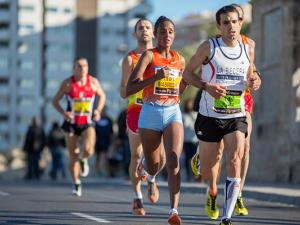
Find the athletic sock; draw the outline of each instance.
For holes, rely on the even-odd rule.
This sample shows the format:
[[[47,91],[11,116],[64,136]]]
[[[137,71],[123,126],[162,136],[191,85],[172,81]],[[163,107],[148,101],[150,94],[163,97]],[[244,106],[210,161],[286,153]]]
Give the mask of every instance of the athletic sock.
[[[149,176],[147,178],[148,182],[154,183],[156,178],[156,176],[147,175]]]
[[[135,198],[142,199],[143,199],[143,197],[141,192],[137,192]]]
[[[169,212],[169,215],[175,214],[174,213],[178,215],[178,210],[174,208],[171,208]]]
[[[240,183],[241,179],[239,178],[233,178],[227,177],[226,182],[224,188],[224,203],[222,219],[230,219],[232,215],[240,189]]]

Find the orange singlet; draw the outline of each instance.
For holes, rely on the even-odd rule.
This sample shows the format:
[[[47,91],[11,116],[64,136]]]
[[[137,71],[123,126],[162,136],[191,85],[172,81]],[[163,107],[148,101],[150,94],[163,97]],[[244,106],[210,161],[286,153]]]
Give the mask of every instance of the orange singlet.
[[[179,103],[179,87],[182,77],[181,71],[182,67],[181,59],[176,51],[171,50],[170,53],[173,56],[169,59],[163,58],[160,54],[156,48],[152,49],[153,57],[152,62],[148,66],[145,71],[143,77],[144,80],[156,74],[158,70],[166,66],[170,68],[170,76],[166,78],[161,79],[143,89],[143,103],[154,103],[160,105],[173,105]]]
[[[142,92],[144,91],[139,91],[139,92],[129,96],[128,99],[128,108],[126,117],[127,127],[127,128],[131,130],[132,132],[137,133],[139,116],[141,109],[143,101],[142,100]],[[140,54],[138,54],[134,51],[132,51],[127,54],[132,58],[132,68],[133,70],[139,60]]]
[[[253,111],[253,102],[254,104],[253,98],[251,94],[251,90],[248,88],[247,88],[244,95],[245,109],[246,112],[252,113]],[[245,35],[241,35],[242,42],[249,45],[247,38]]]

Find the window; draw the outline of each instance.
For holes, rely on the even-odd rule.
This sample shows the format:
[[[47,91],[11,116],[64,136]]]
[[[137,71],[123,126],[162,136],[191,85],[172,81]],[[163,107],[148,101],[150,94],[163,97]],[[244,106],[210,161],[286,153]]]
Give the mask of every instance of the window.
[[[58,80],[50,79],[52,80],[48,80],[47,84],[47,88],[52,89],[57,89],[59,85],[59,81]]]
[[[29,49],[29,44],[27,43],[19,43],[18,46],[18,52],[19,54],[23,54],[27,52]]]
[[[9,46],[9,41],[0,41],[0,48],[8,48]]]
[[[7,69],[8,67],[8,63],[9,59],[8,61],[8,56],[6,56],[2,55],[0,58],[0,68],[3,69]]]
[[[9,8],[9,4],[7,3],[0,3],[0,10],[4,9],[2,10],[8,10]]]
[[[25,60],[20,60],[19,63],[19,68],[22,69],[26,69],[30,70],[33,69],[34,64],[32,60],[23,59]]]
[[[46,13],[55,13],[59,10],[55,7],[50,7],[52,6],[48,7],[50,6],[46,7]]]
[[[58,70],[58,63],[56,62],[48,62],[46,66],[47,70],[50,71],[54,71]]]
[[[3,22],[1,22],[0,25],[0,30],[8,30],[9,28],[9,23]]]
[[[35,84],[34,80],[32,79],[26,78],[22,78],[24,79],[20,79],[19,82],[19,86],[22,88],[34,88]]]
[[[19,8],[19,12],[33,12],[34,10],[34,6],[32,5],[20,5]]]
[[[71,72],[73,66],[71,62],[65,61],[64,60],[61,64],[61,68],[62,70],[67,72]]]
[[[18,34],[22,36],[23,35],[25,35],[30,34],[34,32],[34,26],[29,24],[20,24],[18,30]]]
[[[73,11],[69,8],[64,8],[64,13],[67,13],[68,14],[72,12]]]
[[[19,105],[20,106],[22,107],[33,106],[34,104],[35,103],[33,98],[29,97],[20,97],[18,101]]]

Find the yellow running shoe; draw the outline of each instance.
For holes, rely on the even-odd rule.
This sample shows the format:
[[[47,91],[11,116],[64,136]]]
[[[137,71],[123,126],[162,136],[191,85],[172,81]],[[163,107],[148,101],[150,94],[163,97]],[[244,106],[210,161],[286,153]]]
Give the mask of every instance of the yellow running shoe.
[[[243,198],[240,195],[240,198],[239,196],[235,205],[235,214],[240,216],[244,216],[248,215],[248,211],[244,204]]]
[[[197,151],[193,157],[192,156],[191,163],[191,167],[192,171],[195,176],[199,176],[200,174],[200,164],[199,155]]]
[[[207,201],[205,207],[205,212],[206,212],[209,219],[214,220],[218,219],[219,214],[219,210],[217,204],[217,196],[212,196],[208,193],[207,197]]]

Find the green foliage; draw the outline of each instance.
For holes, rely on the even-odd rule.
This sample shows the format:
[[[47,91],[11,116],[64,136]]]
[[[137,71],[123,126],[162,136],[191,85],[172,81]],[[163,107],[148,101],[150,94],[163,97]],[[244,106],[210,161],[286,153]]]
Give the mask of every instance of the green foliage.
[[[243,25],[242,29],[241,30],[241,34],[243,34],[247,36],[248,38],[250,35],[250,23],[246,23],[246,21]]]
[[[187,63],[195,52],[196,49],[192,47],[188,46],[187,46],[183,47],[184,48],[178,50],[180,54],[184,57],[186,63]]]

